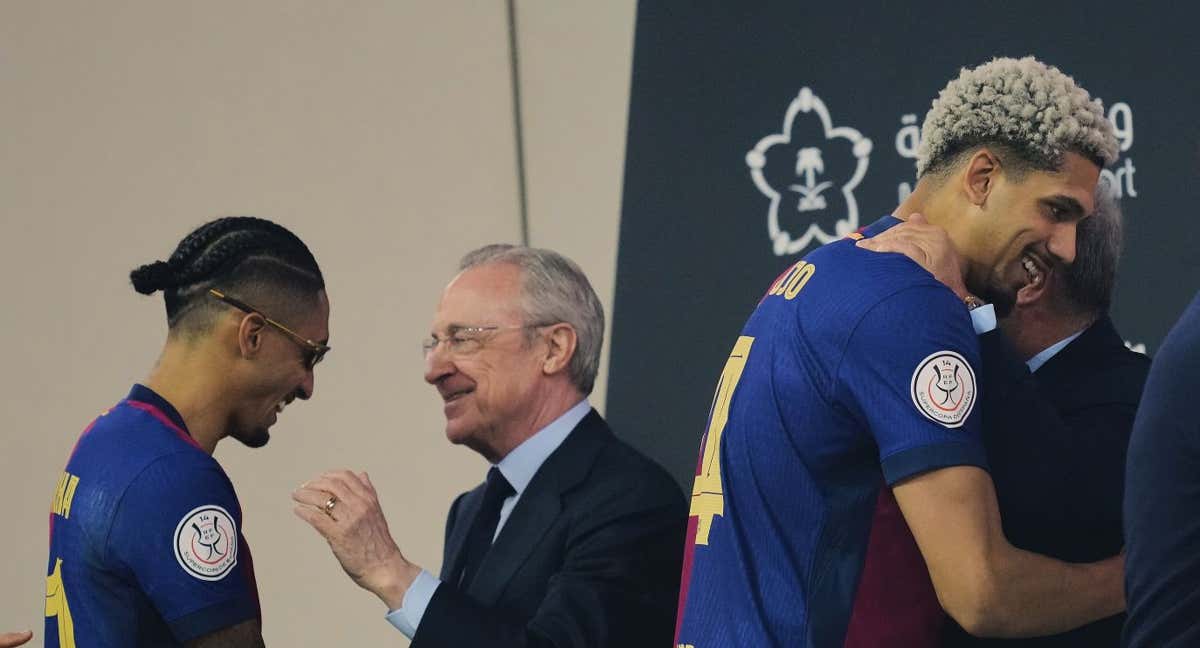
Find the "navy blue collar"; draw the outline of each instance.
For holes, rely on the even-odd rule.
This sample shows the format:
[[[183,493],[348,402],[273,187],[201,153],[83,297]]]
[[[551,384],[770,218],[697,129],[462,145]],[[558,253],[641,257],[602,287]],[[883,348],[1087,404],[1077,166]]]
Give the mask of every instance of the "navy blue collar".
[[[139,384],[135,384],[130,391],[126,399],[141,402],[152,406],[159,410],[181,429],[190,435],[185,422],[174,406],[161,396],[146,386]]]
[[[879,234],[889,229],[894,226],[904,222],[892,215],[886,215],[873,223],[861,229],[860,232],[864,238],[870,238]]]

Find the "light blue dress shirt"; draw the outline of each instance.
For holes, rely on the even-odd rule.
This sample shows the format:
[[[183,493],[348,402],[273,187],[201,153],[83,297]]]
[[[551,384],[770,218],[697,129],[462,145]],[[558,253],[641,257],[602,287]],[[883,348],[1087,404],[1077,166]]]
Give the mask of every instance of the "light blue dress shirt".
[[[1077,338],[1084,332],[1085,328],[1052,345],[1026,361],[1026,363],[1031,372],[1035,372],[1055,355]]]
[[[544,462],[562,443],[570,433],[591,410],[590,402],[586,398],[508,453],[496,466],[516,492],[503,501],[493,541],[499,534],[523,493]],[[389,611],[385,619],[410,639],[414,637],[426,610],[441,581],[426,570],[422,570],[405,594],[400,609]]]
[[[973,326],[978,336],[991,331],[998,326],[993,304],[986,304],[970,311]],[[1026,361],[1028,367],[1031,373],[1036,371],[1054,356],[1083,333],[1087,327],[1050,346]]]
[[[974,329],[978,336],[991,331],[997,327],[997,319],[993,304],[985,304],[969,311]]]

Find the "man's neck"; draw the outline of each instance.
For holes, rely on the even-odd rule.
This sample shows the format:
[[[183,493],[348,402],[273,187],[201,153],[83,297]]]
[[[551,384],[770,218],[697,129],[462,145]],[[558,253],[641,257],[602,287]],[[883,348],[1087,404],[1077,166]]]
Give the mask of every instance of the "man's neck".
[[[165,399],[177,410],[187,426],[188,433],[209,455],[213,454],[217,443],[225,436],[230,413],[229,406],[227,372],[213,365],[211,354],[201,348],[202,344],[193,344],[179,340],[169,340],[158,361],[144,384]]]
[[[972,244],[968,219],[961,214],[962,207],[955,199],[947,184],[933,185],[929,179],[921,179],[911,194],[896,208],[892,215],[901,220],[907,220],[913,214],[918,213],[924,216],[930,223],[943,229],[947,234],[955,250],[960,257],[964,283],[969,288],[973,286],[972,275],[977,282],[983,270],[977,267],[972,261]]]
[[[1027,361],[1053,345],[1089,327],[1099,317],[1095,314],[1067,314],[1054,312],[1046,308],[1039,308],[1035,306],[1016,307],[1010,316],[999,322],[999,327],[1010,342],[1022,361]]]
[[[498,435],[494,448],[477,449],[490,463],[497,464],[514,449],[562,416],[586,397],[570,384],[554,387],[538,399],[536,407],[519,421],[512,421],[507,431]]]

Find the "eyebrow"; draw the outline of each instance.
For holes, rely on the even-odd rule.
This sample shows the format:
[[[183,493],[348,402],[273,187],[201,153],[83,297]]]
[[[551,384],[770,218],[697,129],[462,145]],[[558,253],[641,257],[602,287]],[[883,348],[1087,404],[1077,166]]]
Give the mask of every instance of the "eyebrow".
[[[1041,201],[1045,204],[1061,209],[1069,214],[1076,220],[1085,216],[1086,212],[1080,202],[1073,197],[1066,195],[1059,194],[1045,198]]]

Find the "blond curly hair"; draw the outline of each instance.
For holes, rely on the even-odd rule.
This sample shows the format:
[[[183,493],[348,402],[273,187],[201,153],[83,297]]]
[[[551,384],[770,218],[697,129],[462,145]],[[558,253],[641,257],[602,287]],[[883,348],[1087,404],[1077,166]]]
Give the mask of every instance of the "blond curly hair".
[[[917,178],[946,168],[962,153],[980,144],[997,144],[1012,149],[1028,166],[1043,170],[1056,170],[1062,166],[1064,152],[1076,152],[1104,166],[1115,162],[1118,152],[1118,144],[1100,99],[1094,99],[1069,76],[1055,68],[1028,56],[1020,59],[998,58],[972,69],[963,68],[957,79],[950,81],[933,102],[923,124],[917,163]]]

